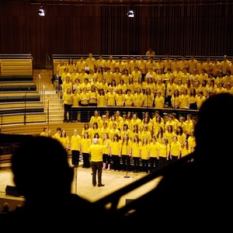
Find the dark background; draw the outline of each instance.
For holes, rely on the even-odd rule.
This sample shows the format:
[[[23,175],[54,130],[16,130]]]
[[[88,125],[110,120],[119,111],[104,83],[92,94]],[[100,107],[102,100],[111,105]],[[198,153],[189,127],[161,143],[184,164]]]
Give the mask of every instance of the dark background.
[[[215,56],[222,56],[226,54],[232,57],[233,51],[233,1],[223,0],[221,4],[217,1],[192,0],[182,1],[178,4],[171,4],[171,1],[153,1],[147,4],[138,4],[136,0],[134,3],[121,4],[107,1],[103,4],[97,4],[96,1],[81,4],[76,0],[71,1],[66,4],[59,4],[58,1],[0,0],[0,54],[24,54],[31,53],[33,57],[33,62],[34,68],[41,68],[45,67],[46,61],[53,54],[87,54],[91,52],[95,55],[110,55],[145,54],[149,47],[153,48],[157,55],[161,55],[165,54],[176,55]],[[42,17],[38,16],[39,2],[43,2],[43,6],[46,12],[46,16]],[[126,14],[130,8],[135,11],[135,18],[128,18]]]

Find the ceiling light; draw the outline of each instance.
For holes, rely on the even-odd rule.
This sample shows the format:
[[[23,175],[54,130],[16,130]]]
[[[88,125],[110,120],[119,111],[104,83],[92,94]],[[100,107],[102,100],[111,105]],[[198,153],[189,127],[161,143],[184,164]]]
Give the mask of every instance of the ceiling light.
[[[129,10],[129,12],[127,14],[128,17],[134,17],[134,11],[133,10]]]
[[[45,9],[44,11],[43,6],[41,6],[38,11],[39,16],[45,16]]]

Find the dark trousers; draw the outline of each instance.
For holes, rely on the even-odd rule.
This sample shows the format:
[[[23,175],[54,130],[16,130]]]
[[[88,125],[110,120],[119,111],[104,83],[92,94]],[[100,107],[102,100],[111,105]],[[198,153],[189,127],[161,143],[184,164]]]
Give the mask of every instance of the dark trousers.
[[[134,172],[139,172],[140,168],[139,165],[139,161],[140,163],[139,157],[133,157],[134,165]]]
[[[83,168],[89,168],[90,166],[90,154],[88,153],[83,153]]]
[[[142,172],[144,172],[148,173],[148,160],[146,159],[142,159]]]
[[[165,99],[165,101],[168,105],[168,107],[169,107],[173,106],[171,104],[171,96],[167,96]]]
[[[117,155],[112,155],[112,163],[113,161],[112,167],[113,165],[113,170],[120,170],[120,157]]]
[[[172,156],[172,159],[173,161],[178,159],[179,156],[170,155]]]
[[[80,115],[81,121],[82,122],[89,122],[90,118],[89,120],[89,111],[85,110],[87,111],[82,110],[80,114],[81,116]],[[80,101],[79,105],[84,107],[89,105],[82,104]]]
[[[165,157],[159,157],[158,163],[158,167],[161,167],[166,165],[167,163],[167,158]]]
[[[98,177],[98,185],[101,185],[102,183],[102,173],[103,163],[102,161],[96,162],[91,161],[92,173],[92,183],[95,187],[96,185],[96,174]]]
[[[72,108],[72,105],[64,104],[64,121],[71,121],[72,119],[72,111],[70,110],[72,110],[71,106]],[[67,116],[68,114],[68,118]]]
[[[122,159],[123,169],[124,170],[128,171],[130,168],[130,159],[129,155],[122,155]]]
[[[111,159],[109,155],[107,154],[103,154],[103,162],[109,164],[111,163]]]
[[[79,159],[80,151],[74,150],[71,151],[72,157],[72,164],[77,167],[79,166]]]
[[[72,114],[72,121],[77,121],[77,119],[78,111],[75,109],[73,109]]]
[[[155,170],[158,166],[158,161],[156,157],[150,157],[150,170],[151,172]]]

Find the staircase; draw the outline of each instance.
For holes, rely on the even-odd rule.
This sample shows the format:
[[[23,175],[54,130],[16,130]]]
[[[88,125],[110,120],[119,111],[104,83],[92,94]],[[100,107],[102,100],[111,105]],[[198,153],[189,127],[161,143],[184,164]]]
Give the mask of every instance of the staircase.
[[[47,70],[34,70],[34,76],[36,81],[39,74],[41,78],[40,83],[41,81],[42,94],[44,91],[44,97],[42,97],[44,104],[46,116],[46,122],[49,123],[59,123],[59,124],[63,122],[63,113],[64,115],[63,103],[59,95],[56,91],[54,84],[51,83],[51,72]]]
[[[51,91],[45,91],[45,110],[47,118],[47,122],[52,123],[62,123],[63,121],[64,110],[63,107],[63,102],[62,100],[56,92],[55,90]]]

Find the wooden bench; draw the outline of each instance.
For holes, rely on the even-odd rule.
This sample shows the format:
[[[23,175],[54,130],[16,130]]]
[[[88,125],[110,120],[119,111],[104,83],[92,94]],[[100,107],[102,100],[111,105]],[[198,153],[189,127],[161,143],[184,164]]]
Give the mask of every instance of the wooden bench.
[[[0,83],[5,82],[29,82],[31,81],[32,83],[33,79],[33,76],[31,75],[3,75],[5,76],[0,76]]]
[[[26,93],[18,92],[10,92],[6,93],[0,93],[0,103],[7,102],[20,102],[24,103],[30,101],[41,101],[41,97],[39,93],[37,92],[30,92]]]
[[[46,121],[46,113],[44,112],[34,113],[34,112],[32,113],[27,113],[26,115],[23,113],[12,114],[8,114],[0,115],[0,123],[1,125],[14,124],[20,124],[37,123],[45,123]]]
[[[17,82],[7,83],[9,82],[3,83],[1,82],[0,86],[0,90],[1,92],[5,92],[20,91],[18,92],[25,91],[36,91],[37,89],[37,85],[33,82]]]
[[[33,68],[32,67],[32,59],[30,58],[12,58],[8,57],[10,58],[0,58],[1,74],[2,75],[32,75]]]

